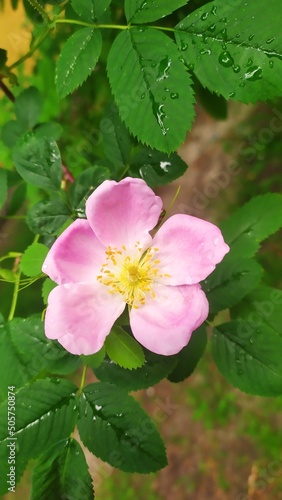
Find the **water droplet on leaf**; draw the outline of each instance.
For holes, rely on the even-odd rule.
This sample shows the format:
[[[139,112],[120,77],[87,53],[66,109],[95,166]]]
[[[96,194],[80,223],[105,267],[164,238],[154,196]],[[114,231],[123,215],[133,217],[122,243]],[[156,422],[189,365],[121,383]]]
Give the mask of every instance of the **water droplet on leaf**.
[[[223,51],[219,56],[218,60],[221,65],[225,67],[229,67],[233,65],[234,63],[234,61],[231,55],[228,51]]]

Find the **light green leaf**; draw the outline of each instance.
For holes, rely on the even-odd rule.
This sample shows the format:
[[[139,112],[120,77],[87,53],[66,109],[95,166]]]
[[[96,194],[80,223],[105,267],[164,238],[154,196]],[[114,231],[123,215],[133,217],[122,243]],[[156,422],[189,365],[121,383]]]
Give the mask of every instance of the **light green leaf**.
[[[280,20],[281,6],[279,0],[270,0],[267,4],[267,23],[265,18],[266,12],[266,5],[264,0],[240,0],[235,3],[216,0],[191,13],[176,26],[176,40],[188,66],[195,74],[203,86],[216,93],[228,98],[245,102],[245,103],[271,99],[281,95],[282,63],[282,35],[280,27]]]
[[[252,290],[258,286],[263,274],[263,269],[255,260],[239,258],[237,259],[233,258],[227,254],[227,255],[221,263],[217,265],[213,273],[202,283],[202,287],[206,294],[209,302],[209,310],[211,315],[215,314],[220,311],[234,306],[246,295]]]
[[[212,339],[212,351],[215,362],[222,375],[233,385],[243,391],[251,394],[263,396],[277,396],[282,395],[282,368],[281,359],[282,345],[281,326],[278,332],[265,323],[258,328],[251,329],[247,321],[242,320],[223,324],[213,330]]]
[[[99,30],[91,28],[83,28],[73,34],[63,46],[57,65],[56,72],[56,84],[59,97],[62,98],[73,91],[84,82],[94,69],[100,55],[102,47],[102,38]]]
[[[95,383],[87,386],[83,391],[80,403],[80,416],[78,422],[78,428],[82,441],[87,448],[98,457],[123,471],[145,473],[154,472],[167,465],[166,456],[164,446],[154,423],[136,401],[123,390],[115,385],[104,383]]]
[[[164,17],[171,13],[180,7],[187,4],[188,0],[125,0],[125,12],[128,23],[145,23],[154,21]]]
[[[20,123],[16,121],[12,120],[10,121],[9,121],[3,125],[1,133],[1,137],[3,142],[7,147],[12,149],[15,145],[17,141],[25,131],[24,127],[22,127]]]
[[[42,265],[49,250],[49,248],[44,245],[40,243],[33,243],[26,249],[21,259],[21,268],[23,273],[27,276],[35,276],[42,273]]]
[[[144,364],[145,360],[144,354],[142,348],[139,343],[128,334],[119,326],[114,326],[111,331],[111,332],[107,337],[105,343],[106,352],[111,359],[120,366],[131,370],[140,367]]]
[[[119,34],[112,45],[107,62],[107,71],[114,96],[122,119],[132,134],[142,142],[161,151],[170,152],[176,150],[184,140],[187,132],[191,126],[194,116],[194,99],[190,79],[177,48],[168,36],[151,28],[133,28]]]
[[[15,444],[16,464],[16,480],[19,480],[28,462],[32,458],[36,458],[55,443],[68,437],[73,431],[77,416],[75,409],[75,395],[77,388],[74,384],[67,380],[59,379],[47,379],[43,380],[38,380],[31,384],[15,391],[16,410],[15,429],[12,437],[8,429],[7,420],[7,400],[0,405],[0,461],[1,465],[0,490],[0,494],[6,493],[8,487],[7,480],[7,475],[10,471],[10,466],[7,459],[7,446],[11,441],[11,437],[16,438]],[[13,384],[11,378],[9,385]]]
[[[170,183],[184,174],[188,167],[187,165],[180,157],[177,153],[172,153],[171,155],[146,147],[141,146],[135,152],[130,161],[129,175],[133,177],[142,177],[149,186],[154,187]]]
[[[268,193],[253,198],[221,224],[221,229],[223,233],[225,241],[231,246],[231,255],[234,256],[250,257],[254,255],[259,248],[259,243],[278,230],[282,225],[282,195],[275,193]]]
[[[69,218],[71,214],[68,206],[62,201],[58,199],[54,200],[53,199],[49,200],[44,200],[39,202],[34,205],[28,210],[27,217],[27,221],[28,225],[32,231],[36,234],[47,235],[56,235],[59,230],[62,226]]]
[[[110,5],[112,0],[71,0],[71,4],[74,10],[81,18],[83,20],[87,22],[92,21],[96,21],[100,18]]]
[[[89,473],[88,466],[83,452],[78,442],[72,438],[66,441],[61,441],[46,452],[40,457],[33,471],[32,478],[31,500],[52,500],[64,498],[71,500],[94,500],[94,495],[91,477]]]
[[[7,179],[7,171],[2,168],[0,168],[0,208],[3,206],[6,200],[8,192]]]
[[[165,356],[157,355],[151,352],[147,351],[145,364],[141,367],[134,370],[125,369],[119,366],[109,359],[105,359],[99,367],[94,369],[94,372],[98,379],[102,381],[117,385],[128,391],[135,391],[153,386],[161,380],[167,377],[176,365],[178,359],[174,356]]]
[[[14,283],[16,279],[16,273],[15,273],[11,270],[4,268],[0,268],[0,277],[5,281],[12,283]]]
[[[177,361],[176,365],[173,371],[168,375],[168,379],[172,382],[177,383],[182,381],[191,375],[195,369],[206,348],[207,340],[206,326],[202,325],[201,327],[194,331],[189,342],[180,352],[176,357]]]
[[[83,363],[90,367],[95,369],[101,365],[101,364],[104,360],[106,353],[105,346],[103,346],[99,351],[91,355],[86,355],[88,356],[82,355]]]
[[[13,152],[13,158],[17,171],[23,178],[27,182],[47,190],[57,190],[60,188],[62,173],[62,166],[60,152],[56,142],[45,138],[40,138],[31,133],[32,134],[27,134],[18,141]]]
[[[43,107],[43,98],[39,92],[35,87],[30,87],[24,90],[15,100],[15,112],[17,120],[21,127],[25,130],[31,130],[38,121],[42,111]]]

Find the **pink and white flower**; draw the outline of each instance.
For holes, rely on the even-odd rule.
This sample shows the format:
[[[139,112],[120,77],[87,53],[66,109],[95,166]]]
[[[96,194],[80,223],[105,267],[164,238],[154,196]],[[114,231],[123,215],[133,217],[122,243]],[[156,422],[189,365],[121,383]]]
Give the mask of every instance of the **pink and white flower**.
[[[211,273],[229,250],[220,231],[215,225],[195,217],[181,214],[172,216],[161,226],[153,237],[149,234],[157,225],[162,209],[162,202],[142,179],[127,178],[119,182],[105,180],[86,201],[86,220],[79,219],[72,223],[59,237],[50,250],[43,265],[43,272],[59,285],[50,292],[45,321],[45,331],[48,338],[58,340],[70,353],[89,355],[100,350],[114,323],[128,304],[131,330],[134,336],[147,349],[162,355],[171,355],[180,351],[188,342],[193,331],[199,327],[208,316],[208,301],[199,283]]]

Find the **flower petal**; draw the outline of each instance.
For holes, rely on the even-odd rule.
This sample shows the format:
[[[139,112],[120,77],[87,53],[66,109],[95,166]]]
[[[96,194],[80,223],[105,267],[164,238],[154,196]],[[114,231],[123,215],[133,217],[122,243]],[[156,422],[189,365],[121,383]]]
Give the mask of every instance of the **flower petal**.
[[[103,345],[106,337],[109,333],[113,324],[122,313],[125,307],[125,304],[120,295],[110,295],[101,285],[75,284],[69,285],[61,285],[53,289],[49,295],[48,304],[45,320],[45,333],[48,338],[53,339],[57,339],[65,349],[73,354],[79,354],[89,355],[99,351]]]
[[[74,222],[60,235],[51,248],[43,264],[42,270],[54,281],[59,284],[96,281],[96,277],[105,258],[105,247],[98,241],[91,228],[88,222],[80,219]]]
[[[192,332],[199,327],[208,316],[208,302],[204,293],[199,285],[170,287],[168,286],[158,285],[155,289],[156,299],[146,299],[145,305],[137,309],[132,309],[130,313],[130,323],[133,335],[143,346],[155,353],[165,355],[172,355],[177,353],[187,344],[190,339]]]
[[[159,267],[162,273],[171,275],[165,280],[166,284],[173,285],[194,284],[205,279],[215,268],[215,265],[220,262],[229,250],[228,246],[224,241],[220,229],[211,223],[195,217],[187,215],[180,214],[173,216],[167,220],[159,230],[153,240],[152,246],[160,249],[155,253],[154,258],[160,261]]]
[[[121,248],[124,245],[133,248],[138,240],[142,247],[146,247],[151,241],[151,237],[149,233],[157,224],[162,208],[162,201],[147,185],[143,180],[135,178],[127,178],[118,183],[114,181],[106,181],[101,184],[88,199],[86,203],[86,212],[87,218],[94,232],[100,241],[106,246],[111,245]]]

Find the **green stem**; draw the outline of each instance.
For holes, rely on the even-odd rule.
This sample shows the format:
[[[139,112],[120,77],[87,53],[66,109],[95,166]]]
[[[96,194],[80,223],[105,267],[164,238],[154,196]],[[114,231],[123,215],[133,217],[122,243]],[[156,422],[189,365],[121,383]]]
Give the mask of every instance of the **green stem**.
[[[28,1],[33,8],[38,11],[45,21],[49,23],[50,21],[50,20],[42,5],[36,0],[28,0]]]
[[[84,365],[83,369],[83,373],[82,374],[80,386],[79,390],[79,394],[81,394],[85,384],[87,369],[88,368],[87,365]]]
[[[8,322],[12,320],[14,316],[17,303],[18,296],[20,283],[21,272],[20,271],[17,275],[17,278],[15,282],[13,296],[10,310],[8,318]]]
[[[109,29],[115,29],[124,30],[129,29],[129,25],[122,25],[106,24],[102,24],[90,23],[78,20],[73,19],[59,18],[61,19],[56,19],[53,21],[54,25],[59,24],[57,23],[63,24],[61,23],[72,24],[94,28]]]

